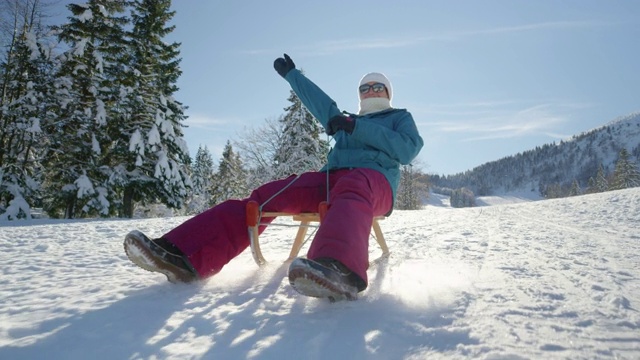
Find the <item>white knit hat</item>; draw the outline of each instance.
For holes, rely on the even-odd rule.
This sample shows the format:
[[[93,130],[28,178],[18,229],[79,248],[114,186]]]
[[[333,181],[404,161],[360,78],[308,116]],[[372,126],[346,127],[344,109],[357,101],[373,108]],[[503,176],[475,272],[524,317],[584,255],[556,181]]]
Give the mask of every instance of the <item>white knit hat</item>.
[[[371,72],[363,76],[361,80],[360,81],[359,86],[360,86],[369,82],[378,82],[384,84],[387,89],[390,101],[392,98],[392,88],[391,84],[389,80],[384,74],[375,72]]]

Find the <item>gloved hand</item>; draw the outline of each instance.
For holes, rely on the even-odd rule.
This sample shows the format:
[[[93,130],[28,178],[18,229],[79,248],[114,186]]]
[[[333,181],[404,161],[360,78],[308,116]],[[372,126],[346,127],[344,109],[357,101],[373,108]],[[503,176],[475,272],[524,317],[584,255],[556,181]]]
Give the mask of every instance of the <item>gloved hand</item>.
[[[295,65],[292,59],[286,54],[284,54],[284,58],[278,58],[275,60],[273,65],[275,70],[279,73],[278,74],[284,78],[289,71],[293,69],[295,69]]]
[[[327,125],[326,133],[331,136],[338,132],[338,131],[342,130],[350,134],[352,133],[355,126],[355,118],[348,117],[343,115],[336,115],[330,119]]]

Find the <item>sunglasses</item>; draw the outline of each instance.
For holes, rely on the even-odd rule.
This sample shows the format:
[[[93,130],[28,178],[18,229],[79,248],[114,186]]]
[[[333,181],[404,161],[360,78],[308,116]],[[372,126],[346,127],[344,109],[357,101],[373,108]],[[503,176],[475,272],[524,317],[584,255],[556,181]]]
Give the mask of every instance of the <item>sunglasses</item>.
[[[366,84],[359,86],[359,91],[362,95],[366,93],[371,89],[376,93],[380,93],[386,89],[385,85],[381,83],[376,83],[372,85]]]

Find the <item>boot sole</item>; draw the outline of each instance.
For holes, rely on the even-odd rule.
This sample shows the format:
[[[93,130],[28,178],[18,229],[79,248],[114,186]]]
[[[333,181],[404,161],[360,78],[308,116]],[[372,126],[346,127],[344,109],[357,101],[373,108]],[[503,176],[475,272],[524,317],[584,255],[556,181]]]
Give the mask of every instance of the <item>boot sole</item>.
[[[188,283],[197,280],[192,274],[170,263],[161,260],[154,256],[150,250],[143,243],[142,237],[136,233],[138,232],[132,232],[127,234],[124,241],[124,249],[127,256],[130,260],[139,267],[148,271],[161,273],[166,276],[169,282],[174,283]]]
[[[318,298],[326,298],[331,302],[347,300],[352,301],[357,299],[357,293],[355,289],[351,290],[330,282],[326,279],[316,270],[308,268],[294,268],[289,270],[289,277],[290,285],[299,293],[306,296]]]

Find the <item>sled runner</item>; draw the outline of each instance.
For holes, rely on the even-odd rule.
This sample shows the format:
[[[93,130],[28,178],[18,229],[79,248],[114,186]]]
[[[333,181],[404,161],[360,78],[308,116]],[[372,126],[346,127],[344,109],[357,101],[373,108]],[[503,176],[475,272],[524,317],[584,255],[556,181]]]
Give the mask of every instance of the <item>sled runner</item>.
[[[256,201],[250,201],[246,207],[246,217],[251,249],[254,260],[259,266],[264,265],[266,261],[261,251],[259,240],[259,234],[260,218],[266,217],[290,216],[294,221],[298,222],[298,231],[295,238],[287,261],[295,259],[303,245],[309,227],[314,227],[314,225],[309,225],[313,222],[321,222],[326,212],[327,206],[327,202],[321,202],[317,213],[302,213],[296,214],[280,212],[262,212],[259,205]],[[383,216],[378,216],[373,218],[372,227],[372,232],[384,255],[388,254],[389,250],[378,221],[386,218]]]

